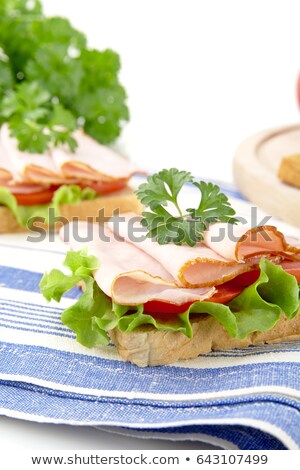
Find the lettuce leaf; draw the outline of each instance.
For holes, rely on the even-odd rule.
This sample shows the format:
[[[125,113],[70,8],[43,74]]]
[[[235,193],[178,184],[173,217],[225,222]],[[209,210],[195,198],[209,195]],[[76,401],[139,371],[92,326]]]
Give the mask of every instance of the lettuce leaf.
[[[77,252],[68,252],[64,264],[72,272],[69,276],[56,269],[53,270],[49,273],[45,273],[40,283],[40,290],[44,297],[49,301],[52,299],[59,302],[63,294],[80,282],[83,282],[85,287],[83,294],[77,302],[62,313],[62,322],[76,333],[78,342],[87,347],[92,347],[98,344],[105,345],[109,343],[109,338],[106,332],[118,325],[118,319],[112,310],[112,304],[110,298],[105,295],[99,288],[92,275],[93,271],[98,268],[98,261],[96,257],[87,255],[87,248]]]
[[[266,331],[274,327],[280,318],[283,311],[289,320],[297,314],[299,307],[299,287],[295,277],[287,273],[283,269],[262,257],[260,261],[260,275],[256,282],[244,289],[242,293],[226,305],[209,302],[195,302],[183,313],[166,322],[159,321],[149,314],[144,312],[144,305],[124,306],[111,301],[101,290],[93,277],[93,272],[98,268],[98,261],[96,257],[87,255],[87,249],[75,252],[69,252],[64,262],[65,266],[70,269],[71,274],[67,276],[57,269],[45,274],[40,283],[41,292],[48,301],[52,299],[59,301],[64,293],[69,290],[80,281],[85,284],[85,291],[79,300],[62,314],[62,322],[76,332],[78,342],[87,347],[92,347],[98,344],[108,344],[109,340],[107,332],[113,328],[117,327],[123,332],[130,332],[141,326],[152,326],[159,330],[180,332],[191,338],[193,334],[191,318],[203,314],[210,315],[220,322],[232,337],[242,339],[255,331]]]
[[[51,224],[51,219],[60,216],[60,206],[64,204],[77,204],[84,200],[90,200],[95,199],[100,196],[95,191],[90,188],[81,189],[78,185],[63,185],[56,190],[53,196],[51,203],[42,205],[22,206],[18,205],[16,199],[6,187],[0,187],[0,205],[3,205],[9,208],[18,222],[22,227],[29,228],[35,217],[43,218],[45,223]],[[50,218],[50,208],[54,208]]]
[[[156,319],[151,315],[147,313],[144,313],[144,309],[143,305],[133,306],[125,306],[113,303],[112,309],[118,319],[117,327],[123,332],[130,332],[142,325],[153,325],[156,329],[168,331],[177,331],[181,332],[187,336],[192,338],[192,327],[189,321],[189,313],[188,311],[175,317],[167,322],[162,322]]]

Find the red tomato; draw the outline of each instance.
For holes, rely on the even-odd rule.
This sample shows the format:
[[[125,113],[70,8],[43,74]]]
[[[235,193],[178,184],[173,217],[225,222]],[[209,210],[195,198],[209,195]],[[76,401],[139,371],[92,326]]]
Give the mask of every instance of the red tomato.
[[[52,201],[53,195],[57,188],[57,186],[51,186],[50,188],[42,189],[41,190],[37,192],[25,193],[14,193],[14,197],[16,198],[18,204],[23,206],[27,206],[47,204],[48,203]]]
[[[170,303],[158,301],[150,301],[144,304],[144,311],[148,313],[154,313],[154,314],[159,312],[173,315],[176,314],[176,315],[182,313],[187,310],[187,309],[193,302],[189,302],[181,305],[177,305]]]
[[[105,181],[91,182],[82,183],[79,185],[83,188],[89,187],[90,188],[97,192],[97,194],[101,195],[123,190],[127,183],[127,179],[119,179],[117,180],[110,181],[104,182]]]
[[[144,304],[144,309],[145,313],[151,313],[155,318],[166,319],[166,317],[171,317],[177,315],[186,311],[194,302],[190,302],[180,305],[175,305],[175,304],[157,301],[150,301]],[[204,301],[224,304],[228,302],[238,295],[244,290],[245,286],[238,286],[230,285],[230,282],[229,282],[217,287],[216,293],[210,298]]]
[[[2,183],[1,185],[7,187],[15,197],[19,205],[27,206],[51,203],[54,193],[60,186],[54,185],[45,187],[37,184],[26,183],[14,185],[11,185]],[[101,195],[110,193],[124,189],[128,180],[121,179],[109,182],[90,182],[78,184],[82,188],[88,187],[94,190]]]
[[[238,276],[234,279],[216,287],[216,293],[211,297],[204,301],[224,304],[230,301],[238,295],[248,286],[254,283],[259,278],[259,270],[252,270]],[[144,311],[150,313],[157,318],[167,321],[169,319],[177,315],[186,311],[194,302],[191,302],[180,305],[157,301],[151,301],[144,304]],[[298,282],[300,283],[300,261],[284,261],[281,265],[285,271],[295,276]]]

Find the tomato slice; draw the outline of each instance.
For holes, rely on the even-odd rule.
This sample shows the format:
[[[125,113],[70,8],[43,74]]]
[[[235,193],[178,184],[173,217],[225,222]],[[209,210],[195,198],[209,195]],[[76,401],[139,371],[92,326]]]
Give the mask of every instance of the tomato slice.
[[[150,301],[144,304],[144,311],[147,313],[159,313],[176,314],[176,315],[182,313],[187,310],[187,309],[193,302],[189,302],[181,305],[177,305],[170,303],[159,301]]]
[[[55,186],[51,186],[50,188],[43,189],[37,192],[23,193],[14,193],[14,197],[16,198],[18,204],[24,206],[29,206],[46,204],[52,201],[53,195],[56,190],[59,187]]]
[[[124,189],[127,183],[127,179],[116,179],[118,180],[92,182],[80,183],[80,187],[83,188],[88,188],[86,187],[93,189],[97,194],[102,195],[107,194],[118,191]]]
[[[213,296],[206,300],[208,302],[223,303],[227,303],[242,292],[244,288],[250,285],[258,279],[259,275],[259,270],[254,270],[242,274],[236,277],[235,279],[218,286],[216,292]],[[175,305],[175,304],[157,301],[151,301],[144,304],[144,308],[145,312],[152,313],[156,313],[158,312],[170,314],[179,314],[184,312],[194,302],[190,302],[180,305]]]
[[[251,271],[241,274],[234,279],[216,287],[216,294],[204,301],[208,302],[213,302],[223,304],[227,303],[237,296],[248,286],[254,283],[258,279],[260,271],[256,269]],[[191,302],[180,305],[158,301],[150,301],[144,304],[144,311],[147,313],[151,313],[154,317],[163,321],[166,321],[181,313],[185,312],[194,302]],[[290,274],[294,275],[300,284],[300,261],[285,261],[280,264],[284,270]]]
[[[54,193],[59,187],[59,185],[50,185],[46,186],[30,183],[23,183],[10,185],[3,181],[0,181],[0,185],[8,188],[15,197],[19,205],[27,206],[45,204],[51,202]],[[126,187],[127,179],[119,179],[107,182],[89,182],[77,184],[82,188],[88,187],[94,190],[99,195],[107,194],[122,190]]]
[[[194,302],[189,302],[181,305],[177,305],[170,303],[158,301],[150,301],[144,304],[144,309],[145,313],[151,313],[155,318],[166,319],[166,317],[171,317],[182,313],[186,311]],[[217,287],[216,293],[211,297],[204,301],[217,303],[224,304],[228,302],[234,298],[242,292],[246,286],[238,285],[234,286],[229,282]]]

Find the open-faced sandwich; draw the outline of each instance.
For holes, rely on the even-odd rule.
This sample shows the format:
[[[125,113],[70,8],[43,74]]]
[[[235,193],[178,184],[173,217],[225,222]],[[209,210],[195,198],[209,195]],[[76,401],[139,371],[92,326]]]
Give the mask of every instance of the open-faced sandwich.
[[[13,0],[1,0],[0,7],[0,233],[23,230],[37,217],[47,225],[54,225],[55,218],[61,216],[69,220],[76,216],[83,221],[88,216],[97,218],[99,210],[109,216],[116,209],[121,211],[138,210],[137,200],[127,183],[131,175],[136,172],[136,167],[106,145],[115,141],[129,117],[125,90],[119,80],[120,60],[118,54],[111,50],[100,51],[89,48],[84,34],[72,27],[68,20],[60,17],[49,18],[43,15],[41,1]]]
[[[220,188],[212,183],[198,182],[187,172],[172,169],[162,171],[150,177],[138,188],[137,195],[147,209],[141,216],[131,213],[113,218],[104,224],[71,223],[63,228],[61,236],[71,249],[67,254],[64,264],[72,273],[67,275],[56,269],[44,275],[39,287],[46,299],[59,301],[64,293],[80,283],[85,293],[61,315],[63,323],[75,331],[79,342],[88,347],[113,342],[124,359],[140,366],[170,364],[179,359],[193,358],[211,351],[244,347],[266,343],[300,339],[299,291],[300,273],[300,246],[296,240],[289,240],[273,226],[267,225],[250,228],[234,217],[235,213],[225,195],[220,192]],[[180,204],[180,191],[186,182],[199,189],[199,205],[183,210]]]
[[[79,220],[94,219],[111,216],[116,209],[123,213],[130,210],[139,211],[139,203],[128,183],[131,176],[138,171],[132,163],[109,148],[102,145],[80,130],[75,131],[73,135],[78,145],[74,153],[64,146],[54,147],[41,155],[18,150],[17,141],[9,135],[9,128],[4,124],[1,129],[0,136],[0,233],[18,231],[31,226],[36,222],[43,222],[47,225],[53,226],[58,219],[69,221],[77,217]]]

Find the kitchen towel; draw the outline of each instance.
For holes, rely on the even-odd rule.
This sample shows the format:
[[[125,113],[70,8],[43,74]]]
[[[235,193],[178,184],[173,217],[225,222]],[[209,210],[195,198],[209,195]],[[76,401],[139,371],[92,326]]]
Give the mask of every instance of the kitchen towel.
[[[60,313],[82,294],[76,287],[65,296],[60,304],[46,302],[40,294],[38,285],[44,271],[61,267],[67,247],[58,241],[29,242],[26,234],[0,235],[0,414],[17,418],[40,422],[98,426],[109,431],[139,437],[206,441],[226,449],[300,449],[300,342],[294,342],[211,353],[192,360],[178,362],[169,366],[141,368],[121,360],[113,346],[87,349],[76,343],[74,334],[60,322]],[[235,204],[245,209],[250,204],[240,200],[235,188],[226,185],[225,189]]]

